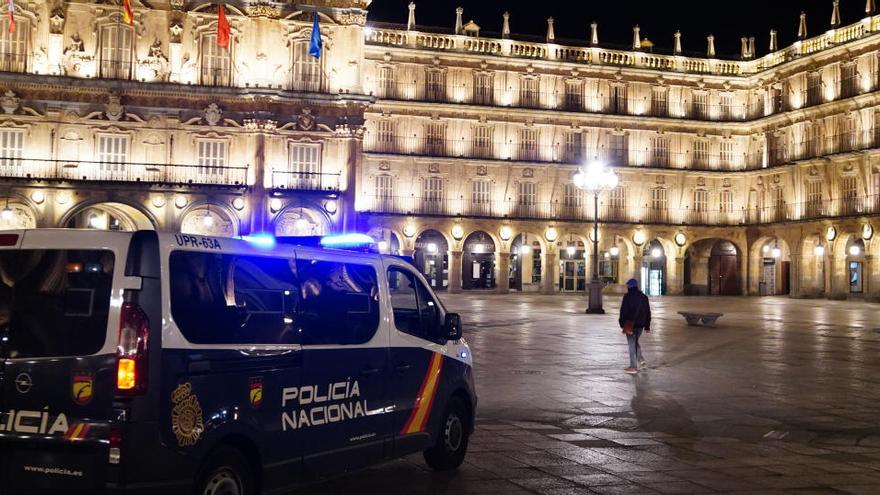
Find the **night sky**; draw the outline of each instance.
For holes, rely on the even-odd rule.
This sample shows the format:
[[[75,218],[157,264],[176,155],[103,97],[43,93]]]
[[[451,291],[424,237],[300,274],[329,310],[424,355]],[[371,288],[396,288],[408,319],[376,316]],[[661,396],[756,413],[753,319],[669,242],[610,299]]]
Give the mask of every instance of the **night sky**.
[[[472,19],[486,32],[500,33],[503,11],[511,12],[511,31],[516,35],[538,36],[543,38],[546,33],[546,17],[554,16],[557,41],[563,44],[566,39],[588,41],[590,22],[598,21],[600,44],[630,46],[632,42],[632,25],[640,25],[642,38],[647,37],[656,44],[656,52],[672,51],[673,34],[677,28],[682,32],[683,48],[686,53],[705,54],[707,34],[714,34],[717,53],[739,57],[741,36],[755,36],[758,56],[766,55],[769,44],[769,29],[776,29],[779,33],[780,49],[796,40],[800,11],[806,11],[809,37],[828,31],[832,9],[832,0],[658,0],[650,1],[628,0],[415,0],[417,23],[422,26],[434,26],[449,29],[454,27],[456,6],[464,7],[464,23]],[[406,23],[409,0],[374,0],[369,9],[371,22]],[[841,0],[840,10],[844,26],[864,17],[865,0]]]

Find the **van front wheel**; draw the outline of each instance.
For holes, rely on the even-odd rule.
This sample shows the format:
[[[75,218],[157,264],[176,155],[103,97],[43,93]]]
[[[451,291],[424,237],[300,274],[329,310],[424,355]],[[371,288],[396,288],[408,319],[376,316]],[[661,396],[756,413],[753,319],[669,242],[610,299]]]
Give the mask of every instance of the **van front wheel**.
[[[204,467],[195,492],[196,495],[256,495],[253,475],[246,461],[238,451],[227,447],[221,447],[212,454]]]
[[[439,434],[435,438],[435,445],[424,453],[424,458],[429,467],[438,471],[454,470],[462,464],[467,451],[470,429],[470,417],[467,409],[461,399],[453,396],[448,403],[441,422]]]

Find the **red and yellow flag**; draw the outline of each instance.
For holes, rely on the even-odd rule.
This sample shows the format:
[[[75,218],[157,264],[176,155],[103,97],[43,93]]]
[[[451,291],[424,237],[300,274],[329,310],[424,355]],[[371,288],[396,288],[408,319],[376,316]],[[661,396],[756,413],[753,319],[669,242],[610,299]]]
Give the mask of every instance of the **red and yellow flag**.
[[[9,27],[8,29],[10,33],[14,33],[16,29],[16,25],[14,15],[14,10],[15,6],[14,4],[14,0],[8,0],[8,13]]]
[[[125,23],[132,26],[134,22],[134,18],[130,0],[123,0],[123,16]]]
[[[228,48],[230,39],[230,26],[225,13],[224,7],[222,2],[219,2],[218,7],[218,22],[217,43],[219,47]]]

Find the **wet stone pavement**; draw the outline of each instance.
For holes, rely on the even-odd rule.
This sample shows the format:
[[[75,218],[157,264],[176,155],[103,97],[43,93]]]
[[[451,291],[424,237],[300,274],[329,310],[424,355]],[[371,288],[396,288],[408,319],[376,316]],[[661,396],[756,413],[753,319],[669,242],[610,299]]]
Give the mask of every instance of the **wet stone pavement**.
[[[473,347],[479,398],[477,424],[466,462],[457,472],[438,474],[427,469],[420,456],[413,456],[306,489],[297,493],[472,494],[624,494],[750,493],[755,494],[880,494],[880,305],[776,298],[653,298],[654,325],[642,342],[649,368],[635,377],[621,372],[627,363],[626,342],[616,325],[619,297],[606,298],[607,316],[584,315],[584,297],[564,296],[467,294],[442,296],[447,307],[463,315],[466,337]],[[716,329],[687,327],[678,310],[725,312]]]

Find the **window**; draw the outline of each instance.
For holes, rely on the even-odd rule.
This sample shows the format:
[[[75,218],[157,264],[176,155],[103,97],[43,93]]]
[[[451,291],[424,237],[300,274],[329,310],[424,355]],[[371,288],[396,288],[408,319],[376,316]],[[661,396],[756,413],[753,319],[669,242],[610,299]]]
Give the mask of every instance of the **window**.
[[[24,131],[16,129],[5,129],[0,131],[0,167],[17,167],[21,166],[21,162],[23,147]]]
[[[445,156],[445,125],[437,122],[432,122],[425,125],[425,131],[426,140],[425,145],[425,152],[430,156]]]
[[[298,259],[296,262],[297,274],[302,286],[296,323],[302,334],[302,345],[356,345],[368,342],[375,336],[380,320],[380,302],[376,271],[372,266],[328,261]]]
[[[538,130],[533,128],[520,129],[520,139],[519,160],[530,161],[536,161],[538,158]]]
[[[29,21],[25,18],[18,16],[15,18],[16,28],[14,32],[10,32],[8,15],[4,15],[0,24],[0,71],[11,72],[27,72],[28,34],[30,32]]]
[[[440,214],[444,213],[443,202],[445,198],[444,193],[444,185],[442,177],[429,177],[424,180],[423,201],[423,212],[429,214]]]
[[[381,119],[377,121],[376,143],[376,149],[375,151],[388,153],[392,153],[396,151],[395,146],[396,122],[390,119]]]
[[[663,222],[668,221],[666,217],[668,204],[667,199],[667,190],[663,188],[653,188],[651,194],[651,220],[658,222]]]
[[[583,204],[583,194],[582,190],[573,184],[564,184],[563,204],[564,208],[569,215],[574,214],[582,210]]]
[[[426,77],[425,100],[431,102],[441,102],[445,100],[446,92],[446,72],[439,70],[428,70],[426,73]]]
[[[729,139],[723,139],[720,143],[720,165],[724,168],[730,169],[734,166],[734,147],[735,143]]]
[[[384,98],[396,98],[394,72],[392,67],[385,67],[380,67],[378,70],[377,92],[379,97]]]
[[[376,207],[377,211],[393,211],[393,198],[394,200],[393,177],[390,175],[380,175],[376,177],[375,189]]]
[[[609,101],[609,112],[617,114],[626,114],[628,109],[627,98],[627,87],[623,84],[617,84],[611,87],[611,93]]]
[[[528,76],[526,77],[522,77],[520,81],[520,105],[525,108],[537,108],[539,105],[539,78],[532,76]]]
[[[615,221],[625,221],[627,217],[626,187],[622,185],[618,185],[616,188],[610,191],[608,199],[608,210],[605,216],[608,220]]]
[[[720,97],[720,120],[730,120],[734,117],[734,112],[733,94],[729,93],[723,93]]]
[[[659,117],[664,117],[668,115],[668,88],[662,87],[660,88],[654,88],[652,92],[651,109],[651,115]]]
[[[871,202],[872,206],[872,210],[875,212],[880,211],[880,173],[874,173],[872,176],[873,185],[871,194],[872,194]]]
[[[518,182],[517,209],[517,214],[520,216],[534,216],[537,197],[537,187],[536,183],[528,182]]]
[[[581,163],[583,160],[583,144],[582,133],[578,132],[566,132],[565,137],[563,155],[563,161],[570,163]]]
[[[708,99],[708,93],[704,91],[701,91],[693,93],[693,114],[695,119],[707,119],[709,114]]]
[[[474,180],[472,183],[472,188],[471,199],[472,211],[474,215],[491,215],[491,207],[492,185],[491,181],[487,180]]]
[[[100,77],[111,79],[130,79],[132,71],[133,30],[130,26],[119,23],[102,26],[100,30]]]
[[[627,134],[612,134],[608,136],[609,142],[608,158],[611,163],[609,165],[628,165]]]
[[[314,190],[321,189],[321,146],[317,144],[312,144],[290,143],[288,155],[288,169],[291,186],[302,189]]]
[[[97,150],[97,159],[100,164],[100,171],[116,172],[124,170],[124,165],[128,160],[129,140],[129,136],[121,135],[98,135]]]
[[[821,101],[821,95],[822,81],[820,72],[812,72],[807,75],[806,106],[818,105]]]
[[[840,178],[840,199],[841,203],[840,208],[840,213],[845,215],[858,213],[862,210],[858,196],[858,178],[855,176],[845,176]]]
[[[493,158],[492,136],[493,130],[491,126],[475,126],[473,133],[473,140],[474,156],[480,158]]]
[[[0,312],[3,316],[2,345],[0,349],[0,359],[10,358],[23,359],[32,358],[93,355],[101,350],[107,337],[107,321],[110,308],[115,256],[110,251],[90,250],[1,250],[0,255],[0,270],[4,274],[0,282]]]
[[[292,76],[291,85],[294,90],[302,91],[319,92],[323,90],[324,82],[323,70],[320,60],[316,59],[309,54],[309,48],[310,42],[307,40],[298,40],[292,43]]]
[[[694,191],[693,212],[708,212],[708,191],[706,190],[699,189]]]
[[[669,139],[664,136],[659,136],[651,139],[652,159],[652,166],[665,167],[669,167],[669,152],[668,148],[669,144]]]
[[[706,139],[698,139],[694,141],[693,165],[698,168],[707,168],[709,164],[709,141]]]
[[[806,183],[806,212],[808,216],[816,216],[821,214],[822,210],[822,183],[819,181],[811,181]]]
[[[841,65],[841,77],[840,96],[843,98],[847,98],[852,97],[858,94],[858,84],[857,63],[846,63]]]
[[[227,86],[231,84],[231,64],[230,49],[221,47],[217,45],[217,33],[211,34],[206,33],[201,36],[200,47],[200,84],[208,86]]]
[[[200,174],[213,175],[220,175],[226,166],[227,152],[227,141],[202,139],[197,141],[197,157]]]
[[[848,115],[838,115],[836,118],[837,122],[836,151],[839,152],[847,152],[852,151],[855,147],[856,136],[853,118]]]
[[[732,191],[728,190],[721,190],[720,195],[719,208],[722,213],[733,213],[733,195]]]
[[[581,111],[584,107],[584,85],[583,81],[567,81],[565,84],[565,94],[564,109],[568,111]]]
[[[300,288],[292,259],[178,251],[170,255],[170,289],[172,318],[186,339],[194,344],[294,344],[299,342],[302,322],[299,316],[299,300],[307,293],[308,287]]]
[[[491,73],[474,73],[474,103],[478,105],[494,105],[494,79]]]
[[[388,277],[390,296],[393,313],[395,328],[404,333],[427,340],[439,342],[441,326],[441,313],[439,305],[433,298],[428,290],[417,278],[413,273],[397,267],[391,267],[388,271]]]

